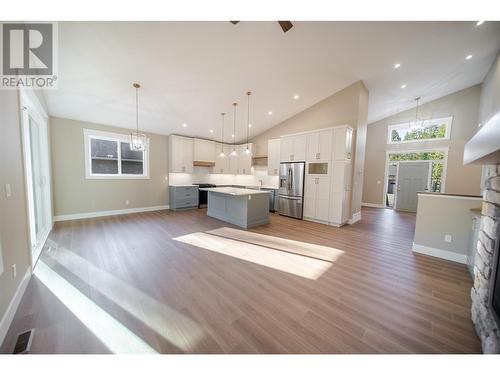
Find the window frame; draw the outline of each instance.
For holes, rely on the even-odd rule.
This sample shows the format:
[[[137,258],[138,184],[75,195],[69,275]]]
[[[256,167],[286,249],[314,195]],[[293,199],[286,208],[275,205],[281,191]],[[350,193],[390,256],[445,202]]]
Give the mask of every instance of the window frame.
[[[452,126],[453,120],[453,116],[449,116],[447,117],[443,117],[425,120],[413,121],[406,122],[395,124],[389,125],[387,129],[387,144],[395,145],[400,144],[417,143],[428,142],[443,141],[450,140]],[[446,122],[446,128],[445,137],[441,138],[433,138],[412,140],[404,141],[392,141],[392,130],[395,129],[405,127],[412,126],[420,124],[419,128],[424,128],[435,123]]]
[[[91,129],[83,129],[84,139],[85,161],[85,179],[150,179],[149,166],[149,138],[146,139],[146,148],[143,152],[143,172],[141,175],[129,174],[122,174],[121,142],[130,143],[130,135],[117,133],[108,132]],[[104,140],[117,142],[117,152],[118,174],[104,174],[92,173],[91,142],[92,139]]]

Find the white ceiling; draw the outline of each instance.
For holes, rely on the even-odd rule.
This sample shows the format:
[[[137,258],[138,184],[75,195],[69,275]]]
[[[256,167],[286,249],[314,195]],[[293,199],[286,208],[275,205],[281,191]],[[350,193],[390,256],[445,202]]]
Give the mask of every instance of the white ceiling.
[[[237,140],[244,139],[246,128],[246,90],[253,91],[251,107],[251,136],[269,128],[357,81],[362,79],[370,92],[369,123],[414,106],[414,97],[421,96],[424,103],[482,81],[500,46],[500,22],[487,22],[478,27],[474,22],[294,22],[294,27],[286,34],[282,32],[277,22],[241,22],[236,25],[226,22],[59,22],[59,71],[58,90],[44,91],[50,114],[54,116],[131,128],[135,126],[135,95],[131,82],[140,82],[140,127],[147,131],[163,134],[179,134],[220,139],[220,112],[226,112],[226,141],[230,141],[232,130],[232,102],[239,102],[237,121]],[[473,54],[472,60],[464,60],[467,54]],[[396,62],[402,63],[396,71],[393,66]],[[297,101],[292,98],[294,94],[301,95]],[[403,83],[408,86],[404,89],[399,88]]]

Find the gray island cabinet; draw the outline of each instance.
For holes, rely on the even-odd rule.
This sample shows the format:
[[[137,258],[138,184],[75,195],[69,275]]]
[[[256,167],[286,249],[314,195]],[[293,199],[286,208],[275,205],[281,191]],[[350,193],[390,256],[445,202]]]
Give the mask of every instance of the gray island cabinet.
[[[208,192],[208,206],[207,215],[215,218],[244,228],[248,228],[269,223],[269,192],[257,190],[227,187],[221,187],[219,188],[204,188],[200,189]]]

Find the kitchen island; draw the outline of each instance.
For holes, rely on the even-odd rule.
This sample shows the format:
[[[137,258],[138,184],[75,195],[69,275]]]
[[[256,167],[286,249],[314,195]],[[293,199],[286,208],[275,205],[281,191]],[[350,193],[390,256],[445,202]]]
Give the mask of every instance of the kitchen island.
[[[244,228],[248,228],[269,223],[269,192],[265,191],[250,189],[227,187],[218,187],[216,188],[200,188],[199,190],[208,191],[208,206],[207,215],[215,218]]]

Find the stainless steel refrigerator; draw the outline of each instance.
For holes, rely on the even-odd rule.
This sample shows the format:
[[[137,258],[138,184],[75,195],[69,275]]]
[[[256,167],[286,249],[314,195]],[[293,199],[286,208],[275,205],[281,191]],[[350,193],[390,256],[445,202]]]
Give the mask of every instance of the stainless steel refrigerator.
[[[303,219],[303,206],[305,166],[305,162],[283,162],[280,164],[279,185],[279,214],[282,215],[300,219]]]

